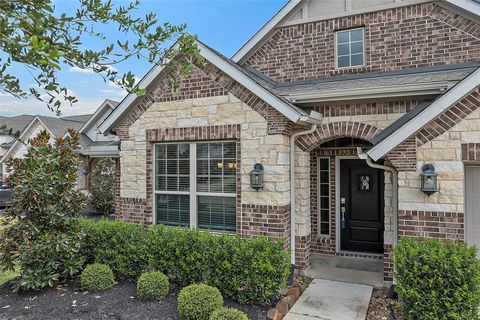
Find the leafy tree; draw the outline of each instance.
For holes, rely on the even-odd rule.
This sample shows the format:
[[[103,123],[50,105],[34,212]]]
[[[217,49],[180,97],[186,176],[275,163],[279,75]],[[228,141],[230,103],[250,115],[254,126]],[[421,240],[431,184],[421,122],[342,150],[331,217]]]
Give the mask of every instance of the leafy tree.
[[[90,192],[91,193],[90,200],[91,206],[99,212],[103,214],[110,214],[114,212],[115,202],[115,186],[116,172],[115,163],[111,158],[106,158],[99,161],[92,172],[92,176]]]
[[[198,56],[198,50],[191,36],[184,34],[185,25],[174,25],[159,22],[155,13],[148,13],[142,18],[135,17],[134,12],[139,6],[139,0],[135,0],[126,6],[114,6],[111,0],[77,0],[78,7],[73,14],[57,13],[52,0],[9,0],[0,2],[0,91],[21,98],[33,97],[46,102],[49,108],[59,113],[62,101],[76,102],[76,98],[63,86],[59,83],[57,75],[63,66],[89,69],[102,76],[105,81],[111,81],[123,87],[128,91],[143,95],[144,91],[136,86],[134,75],[131,71],[120,75],[112,66],[132,58],[145,59],[152,63],[163,63],[173,56],[180,57],[168,65],[179,65],[182,72],[188,73],[192,66],[187,57]],[[18,77],[10,72],[11,67],[17,64],[24,65],[35,81],[36,87],[25,88]],[[135,41],[121,40],[112,43],[101,31],[107,26],[117,26],[120,40],[129,37]],[[83,47],[86,39],[93,39],[104,47],[98,50]],[[166,49],[165,44],[170,41],[177,41],[179,45],[172,49]]]
[[[20,276],[14,283],[14,290],[25,289],[37,289],[47,286],[52,286],[59,281],[70,277],[78,273],[84,263],[84,259],[80,252],[82,242],[84,235],[75,216],[84,201],[84,196],[76,190],[77,168],[79,160],[75,150],[78,146],[79,140],[79,134],[70,129],[68,138],[57,138],[54,143],[50,143],[50,135],[45,131],[40,132],[37,136],[29,141],[29,146],[23,159],[11,158],[6,162],[11,172],[7,179],[7,184],[14,186],[14,196],[12,200],[12,207],[7,210],[7,222],[13,222],[3,233],[0,237],[0,268],[4,270],[12,270],[16,265],[20,270]]]

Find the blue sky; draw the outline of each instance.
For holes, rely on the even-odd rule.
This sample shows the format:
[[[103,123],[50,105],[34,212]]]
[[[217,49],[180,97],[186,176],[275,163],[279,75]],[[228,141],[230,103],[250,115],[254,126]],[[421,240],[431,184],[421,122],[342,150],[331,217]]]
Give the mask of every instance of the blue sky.
[[[160,21],[167,21],[174,24],[187,23],[187,31],[198,36],[202,41],[229,57],[238,49],[285,4],[288,0],[141,0],[141,7],[137,13],[156,12]],[[65,105],[62,109],[63,115],[93,113],[104,99],[121,100],[125,94],[123,90],[111,84],[105,83],[98,75],[65,67],[60,74],[60,82],[72,91],[80,101],[73,106]],[[54,115],[44,104],[36,100],[21,100],[0,93],[0,116],[12,116],[25,113],[32,114]],[[130,70],[138,77],[142,77],[150,67],[147,62],[133,59],[116,67],[120,73]],[[10,71],[20,78],[25,88],[35,83],[22,66],[16,66]],[[76,0],[56,0],[55,4],[58,12],[70,12],[75,8]],[[115,30],[103,30],[111,43],[118,39],[124,40],[124,36]],[[89,41],[84,43],[85,47],[98,48],[99,42]],[[128,2],[117,0],[116,3],[126,4]]]

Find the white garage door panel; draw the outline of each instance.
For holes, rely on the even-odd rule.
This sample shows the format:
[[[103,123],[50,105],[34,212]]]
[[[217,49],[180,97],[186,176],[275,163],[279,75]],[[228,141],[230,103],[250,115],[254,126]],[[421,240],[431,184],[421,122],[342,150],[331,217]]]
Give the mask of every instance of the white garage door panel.
[[[466,237],[467,243],[474,245],[480,248],[480,167],[466,167],[465,178],[466,206],[466,219],[465,224],[466,230]],[[478,256],[480,257],[480,252]]]

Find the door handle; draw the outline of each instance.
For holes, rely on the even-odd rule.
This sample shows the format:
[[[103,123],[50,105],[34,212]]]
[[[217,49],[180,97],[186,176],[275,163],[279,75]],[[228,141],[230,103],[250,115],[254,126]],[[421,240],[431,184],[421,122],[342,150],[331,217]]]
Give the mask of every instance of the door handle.
[[[346,225],[345,212],[346,211],[345,206],[342,205],[341,208],[341,229],[346,229]]]

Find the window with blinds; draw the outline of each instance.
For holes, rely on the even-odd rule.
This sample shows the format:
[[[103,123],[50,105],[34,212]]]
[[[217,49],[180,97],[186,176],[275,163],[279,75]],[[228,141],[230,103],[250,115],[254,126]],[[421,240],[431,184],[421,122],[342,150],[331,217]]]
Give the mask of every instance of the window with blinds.
[[[173,226],[189,226],[212,230],[234,232],[236,228],[236,196],[237,180],[236,171],[237,167],[236,142],[208,142],[204,143],[155,144],[154,156],[155,180],[154,185],[156,222],[162,224]]]
[[[318,163],[318,204],[319,212],[318,231],[319,235],[324,236],[330,235],[330,168],[330,158],[319,158]]]

